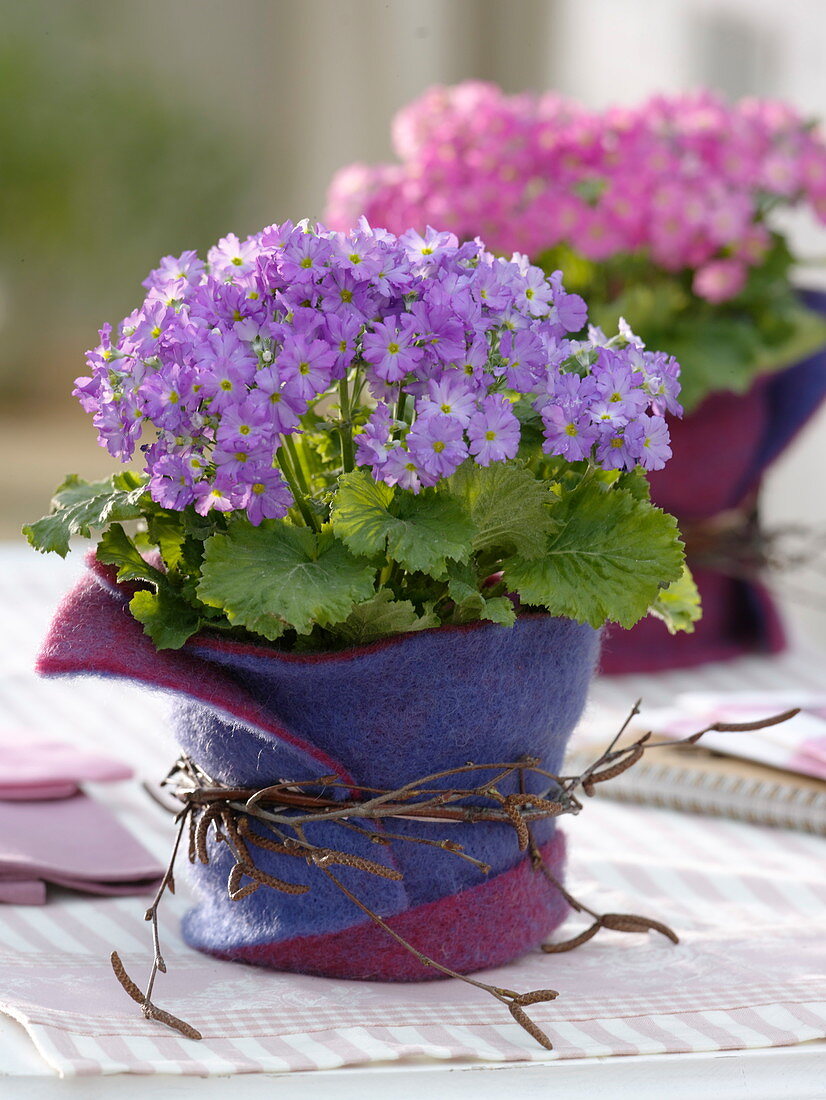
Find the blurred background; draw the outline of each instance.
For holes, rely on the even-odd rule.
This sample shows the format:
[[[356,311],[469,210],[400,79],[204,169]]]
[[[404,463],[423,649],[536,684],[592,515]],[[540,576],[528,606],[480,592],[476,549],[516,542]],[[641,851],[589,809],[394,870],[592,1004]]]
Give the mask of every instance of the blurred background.
[[[102,321],[116,323],[142,300],[141,281],[162,255],[206,247],[231,230],[242,237],[270,222],[320,215],[329,178],[345,162],[391,160],[389,126],[395,111],[430,85],[474,78],[493,80],[510,92],[555,88],[592,106],[635,101],[651,93],[709,86],[731,97],[749,94],[784,98],[811,116],[826,116],[826,4],[821,0],[495,0],[152,0],[0,0],[0,460],[4,476],[0,539],[18,539],[20,524],[47,511],[51,490],[67,472],[99,477],[113,467],[69,392]],[[768,526],[801,521],[826,531],[826,496],[819,473],[826,450],[826,411],[807,428],[769,477],[764,508]],[[783,582],[795,623],[826,638],[826,583],[813,567]],[[792,225],[798,254],[824,262],[801,271],[801,281],[826,287],[826,232],[803,217]]]

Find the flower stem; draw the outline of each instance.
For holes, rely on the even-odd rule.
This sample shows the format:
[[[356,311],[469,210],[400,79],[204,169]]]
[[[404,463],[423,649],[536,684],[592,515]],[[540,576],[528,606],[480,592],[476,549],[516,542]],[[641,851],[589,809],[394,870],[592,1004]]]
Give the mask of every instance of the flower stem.
[[[403,423],[407,395],[402,387],[402,383],[400,383],[399,392],[395,413],[395,420]],[[402,432],[403,428],[397,429]]]
[[[354,469],[355,463],[352,430],[350,397],[348,387],[348,381],[346,377],[339,382],[340,408],[340,440],[343,472],[348,472]]]
[[[316,532],[320,532],[320,523],[310,507],[305,494],[301,489],[296,475],[288,459],[289,447],[289,440],[288,436],[281,436],[285,444],[279,449],[278,460],[279,466],[290,489],[296,505],[306,525]]]
[[[305,473],[304,468],[292,435],[284,435],[284,445],[287,449],[295,478],[304,495],[308,497],[311,495],[308,482]]]

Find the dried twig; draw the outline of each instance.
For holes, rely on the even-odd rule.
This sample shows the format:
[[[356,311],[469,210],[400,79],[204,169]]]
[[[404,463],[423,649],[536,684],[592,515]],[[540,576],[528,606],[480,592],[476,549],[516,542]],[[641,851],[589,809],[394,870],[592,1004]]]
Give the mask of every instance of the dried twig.
[[[189,757],[180,757],[164,781],[184,804],[176,819],[179,825],[170,861],[146,918],[152,924],[154,959],[145,994],[128,976],[116,951],[111,959],[116,978],[148,1018],[161,1021],[193,1040],[201,1037],[197,1029],[154,1005],[151,998],[157,974],[166,972],[158,934],[158,906],[166,890],[174,891],[173,869],[183,835],[188,828],[188,861],[210,863],[209,841],[227,846],[234,860],[228,879],[229,898],[240,901],[262,887],[300,896],[311,887],[272,876],[257,865],[248,847],[303,860],[328,878],[357,908],[424,966],[485,991],[507,1006],[514,1020],[546,1049],[552,1049],[552,1042],[523,1009],[555,999],[558,994],[550,988],[520,993],[462,975],[424,954],[392,928],[333,873],[331,866],[342,866],[395,881],[404,876],[384,863],[309,841],[304,827],[320,821],[335,823],[383,845],[396,841],[437,847],[489,873],[489,865],[467,853],[455,842],[368,829],[356,821],[415,820],[442,824],[471,823],[499,824],[513,829],[518,851],[527,851],[533,871],[542,874],[575,911],[590,914],[593,924],[567,941],[541,946],[546,953],[565,952],[587,942],[603,928],[630,933],[657,932],[676,943],[679,937],[661,922],[633,914],[600,914],[573,897],[545,863],[531,830],[532,823],[581,811],[577,788],[590,796],[598,784],[608,782],[636,764],[647,751],[666,745],[693,744],[709,731],[751,731],[782,722],[798,713],[797,708],[758,722],[714,724],[680,741],[651,741],[650,731],[622,748],[617,745],[641,706],[638,701],[608,746],[593,763],[576,776],[559,776],[542,768],[537,757],[490,764],[470,763],[433,773],[392,790],[347,785],[335,776],[323,776],[309,782],[282,781],[259,790],[220,785]],[[469,786],[437,786],[433,784],[469,779]],[[527,791],[527,777],[543,788],[538,794]],[[516,782],[518,792],[501,790],[503,784]],[[320,792],[332,789],[342,797],[332,798]]]

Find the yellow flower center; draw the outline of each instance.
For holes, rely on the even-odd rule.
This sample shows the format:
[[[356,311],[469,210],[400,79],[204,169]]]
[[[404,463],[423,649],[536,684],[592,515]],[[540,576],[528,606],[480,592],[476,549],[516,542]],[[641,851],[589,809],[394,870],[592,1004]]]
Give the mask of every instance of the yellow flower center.
[[[435,453],[440,453],[444,450],[446,445],[444,441],[437,440],[432,443],[432,448]]]

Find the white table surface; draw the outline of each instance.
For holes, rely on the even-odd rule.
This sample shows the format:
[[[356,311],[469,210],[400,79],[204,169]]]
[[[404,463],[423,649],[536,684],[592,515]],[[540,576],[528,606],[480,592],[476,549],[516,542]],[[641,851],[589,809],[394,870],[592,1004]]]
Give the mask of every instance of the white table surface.
[[[233,1077],[177,1077],[164,1075],[58,1078],[42,1059],[21,1025],[0,1014],[0,1099],[5,1100],[49,1100],[53,1097],[78,1098],[113,1097],[126,1098],[224,1095],[229,1083],[243,1088],[249,1100],[283,1094],[294,1100],[328,1094],[338,1100],[417,1099],[429,1091],[446,1100],[457,1096],[501,1097],[503,1089],[517,1090],[522,1098],[549,1096],[560,1098],[586,1096],[590,1099],[632,1097],[636,1100],[679,1100],[706,1095],[710,1100],[791,1098],[798,1100],[826,1097],[826,1039],[789,1047],[701,1053],[647,1055],[509,1064],[440,1062],[425,1060],[289,1074],[258,1074]],[[735,686],[736,666],[714,666],[706,671],[598,682],[593,693],[596,702],[609,705],[641,695],[658,706],[679,690]],[[81,567],[80,554],[64,562],[54,559],[35,565],[24,547],[0,545],[0,575],[8,582],[17,570],[42,570],[43,587],[57,592],[69,585]],[[795,655],[772,661],[749,660],[749,678],[760,677],[767,688],[794,684]],[[21,633],[19,661],[28,661],[45,624],[34,619],[23,624],[6,624]],[[801,657],[808,681],[823,664],[810,652]]]

